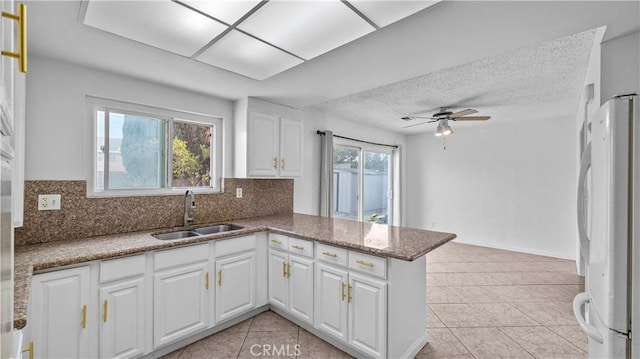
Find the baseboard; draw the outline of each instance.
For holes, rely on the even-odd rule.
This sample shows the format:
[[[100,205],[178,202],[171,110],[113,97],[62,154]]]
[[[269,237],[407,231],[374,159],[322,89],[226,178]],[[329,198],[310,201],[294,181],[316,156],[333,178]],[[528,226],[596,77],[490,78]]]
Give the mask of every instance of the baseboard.
[[[406,358],[408,359],[415,358],[418,354],[428,342],[428,328],[424,335],[414,342],[414,344],[410,347],[407,350],[402,356],[402,359]]]
[[[482,243],[460,240],[457,237],[454,242],[462,244],[466,244],[484,247],[510,251],[528,254],[538,255],[543,256],[562,259],[571,260],[576,261],[575,253],[571,255],[556,253],[556,252],[540,250],[535,249],[518,247],[510,246],[499,245],[490,243]]]

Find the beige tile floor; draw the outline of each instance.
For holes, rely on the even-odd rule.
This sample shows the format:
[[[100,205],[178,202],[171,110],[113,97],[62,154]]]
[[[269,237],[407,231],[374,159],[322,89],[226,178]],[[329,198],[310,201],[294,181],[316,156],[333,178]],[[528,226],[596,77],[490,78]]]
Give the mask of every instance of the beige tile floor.
[[[455,243],[448,243],[427,255],[427,296],[428,314],[425,322],[430,334],[430,341],[415,358],[587,358],[587,339],[578,326],[572,314],[571,301],[576,294],[583,290],[583,278],[576,275],[575,262],[571,261]],[[187,359],[265,358],[251,355],[251,345],[267,343],[289,345],[291,354],[299,343],[300,358],[350,358],[346,354],[269,310],[257,316],[167,355],[165,359]]]

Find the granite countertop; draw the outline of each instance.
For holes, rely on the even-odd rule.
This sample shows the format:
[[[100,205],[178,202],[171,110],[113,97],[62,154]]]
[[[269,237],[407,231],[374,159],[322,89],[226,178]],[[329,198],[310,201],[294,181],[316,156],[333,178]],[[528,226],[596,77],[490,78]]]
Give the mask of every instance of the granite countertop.
[[[15,252],[15,264],[14,325],[17,330],[26,327],[26,318],[31,278],[34,271],[42,270],[96,260],[104,259],[218,239],[234,237],[258,232],[269,231],[305,239],[309,239],[374,255],[412,261],[456,237],[455,234],[329,218],[299,214],[272,216],[229,221],[245,228],[230,232],[166,241],[159,240],[150,236],[163,230],[146,231],[22,246],[17,246]]]

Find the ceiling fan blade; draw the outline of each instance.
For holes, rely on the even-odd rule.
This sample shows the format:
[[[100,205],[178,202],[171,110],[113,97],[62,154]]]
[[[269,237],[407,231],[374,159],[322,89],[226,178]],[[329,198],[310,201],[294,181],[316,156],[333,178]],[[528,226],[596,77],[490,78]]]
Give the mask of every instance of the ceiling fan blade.
[[[414,124],[408,126],[404,126],[403,129],[412,127],[417,126],[418,126],[434,122],[436,121],[428,121],[426,122],[425,122]]]
[[[450,117],[453,118],[460,117],[468,115],[477,113],[479,111],[472,109],[468,109],[461,111],[451,114]]]
[[[434,117],[420,116],[404,116],[406,117],[402,117],[401,119],[406,121],[407,120],[424,119],[434,119]]]
[[[452,120],[457,121],[483,121],[488,120],[492,117],[490,116],[464,116],[466,117],[462,117],[452,118]]]

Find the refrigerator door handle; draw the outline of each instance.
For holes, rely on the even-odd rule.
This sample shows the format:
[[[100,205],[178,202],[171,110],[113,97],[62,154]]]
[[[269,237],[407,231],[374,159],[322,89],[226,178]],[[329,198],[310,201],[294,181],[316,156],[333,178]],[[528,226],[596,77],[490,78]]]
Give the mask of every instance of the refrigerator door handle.
[[[581,310],[582,306],[587,303],[590,302],[591,298],[587,293],[584,292],[577,294],[573,301],[573,311],[576,318],[581,328],[589,337],[602,344],[604,340],[602,336],[598,331],[596,327],[586,322],[586,321]]]
[[[580,251],[588,262],[589,259],[589,239],[587,234],[586,221],[586,215],[584,203],[584,196],[586,177],[587,172],[591,166],[591,143],[588,143],[583,153],[581,161],[578,182],[577,205],[577,212],[578,232],[580,244]]]

